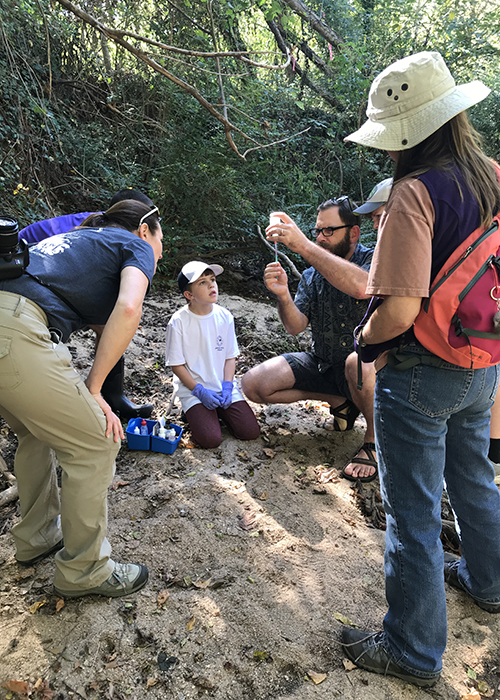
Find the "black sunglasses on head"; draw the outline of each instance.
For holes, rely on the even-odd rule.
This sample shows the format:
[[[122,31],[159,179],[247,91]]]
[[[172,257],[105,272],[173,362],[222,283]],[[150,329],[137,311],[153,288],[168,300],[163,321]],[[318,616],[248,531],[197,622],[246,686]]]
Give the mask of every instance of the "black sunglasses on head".
[[[345,203],[347,203],[348,206],[350,211],[354,211],[353,210],[352,204],[348,195],[345,195],[338,198],[337,198],[331,200],[334,206],[335,205],[341,205]]]

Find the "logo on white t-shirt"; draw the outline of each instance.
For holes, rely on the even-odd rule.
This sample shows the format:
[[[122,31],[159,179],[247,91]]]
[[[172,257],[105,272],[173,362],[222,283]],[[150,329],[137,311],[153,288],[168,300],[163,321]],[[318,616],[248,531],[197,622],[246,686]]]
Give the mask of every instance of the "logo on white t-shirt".
[[[221,335],[217,336],[217,345],[215,349],[215,350],[219,351],[223,351],[224,347],[223,346],[223,341]]]

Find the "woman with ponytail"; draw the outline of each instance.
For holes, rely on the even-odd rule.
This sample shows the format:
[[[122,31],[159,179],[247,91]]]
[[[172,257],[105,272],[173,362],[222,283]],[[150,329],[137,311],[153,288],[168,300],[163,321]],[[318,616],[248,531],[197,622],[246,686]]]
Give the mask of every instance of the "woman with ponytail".
[[[103,214],[92,215],[83,222],[84,227],[43,240],[30,248],[30,263],[25,273],[16,279],[0,281],[0,413],[19,438],[15,465],[22,518],[12,529],[18,562],[29,567],[55,552],[56,572],[54,582],[55,591],[60,595],[72,597],[95,594],[113,597],[133,593],[147,583],[148,571],[142,564],[116,563],[110,559],[111,548],[106,538],[107,517],[106,498],[114,468],[114,461],[124,434],[120,421],[101,395],[101,385],[132,339],[141,318],[142,304],[162,252],[162,233],[157,208],[133,200],[125,200],[114,205]],[[71,366],[71,355],[64,343],[74,331],[88,326],[103,329],[93,364],[85,382]],[[62,470],[61,490],[59,494],[51,450],[55,453]]]

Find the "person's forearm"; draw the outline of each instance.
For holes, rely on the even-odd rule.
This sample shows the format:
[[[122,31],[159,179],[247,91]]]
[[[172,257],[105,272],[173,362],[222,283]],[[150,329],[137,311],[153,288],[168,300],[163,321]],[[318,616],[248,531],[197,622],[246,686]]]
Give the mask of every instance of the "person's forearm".
[[[236,361],[235,357],[230,359],[226,359],[224,367],[224,381],[228,381],[233,382],[235,371]]]
[[[100,393],[102,385],[109,372],[124,353],[136,331],[139,324],[142,312],[142,305],[132,309],[128,304],[118,301],[105,326],[99,339],[93,364],[86,381],[86,385],[92,394]]]
[[[292,335],[296,335],[305,330],[308,324],[308,318],[303,314],[299,310],[295,304],[289,292],[286,294],[278,297],[278,312],[281,321],[286,331]]]
[[[362,332],[362,338],[364,343],[371,344],[375,344],[387,341],[398,336],[407,330],[412,327],[414,321],[420,310],[422,298],[418,297],[395,297],[391,296],[386,298],[382,304],[376,309],[368,321]]]
[[[330,284],[342,292],[356,299],[365,299],[371,297],[366,292],[366,288],[368,280],[368,272],[365,270],[343,258],[333,254],[309,240],[306,239],[301,242],[300,249],[296,251],[326,279]]]
[[[191,391],[193,390],[197,383],[185,365],[180,365],[176,366],[171,366],[172,371],[185,386]]]
[[[120,274],[120,286],[117,301],[103,329],[98,343],[94,362],[85,383],[92,395],[99,394],[103,383],[109,372],[123,354],[138,327],[142,312],[142,304],[149,282],[147,276],[140,270],[133,266],[126,266]]]
[[[291,250],[300,255],[335,287],[344,293],[356,299],[370,298],[366,293],[366,287],[368,279],[368,273],[361,268],[338,256],[334,255],[312,241],[302,232],[291,218],[285,212],[275,212],[276,216],[281,220],[266,227],[266,236],[268,240],[280,242],[284,244]]]

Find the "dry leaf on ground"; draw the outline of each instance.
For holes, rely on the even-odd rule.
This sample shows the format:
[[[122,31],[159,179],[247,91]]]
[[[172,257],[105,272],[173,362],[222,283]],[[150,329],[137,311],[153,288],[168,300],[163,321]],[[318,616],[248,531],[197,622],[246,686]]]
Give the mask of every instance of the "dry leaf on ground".
[[[338,470],[335,468],[327,469],[326,471],[323,467],[318,467],[315,471],[316,478],[319,483],[329,483],[327,482],[334,483],[340,481],[338,474]]]
[[[343,659],[343,664],[344,668],[346,671],[350,671],[356,669],[357,667],[353,662],[348,659]]]
[[[187,631],[191,631],[193,629],[195,622],[196,619],[194,615],[188,622],[186,625],[186,627]]]
[[[118,481],[114,481],[112,485],[112,489],[116,491],[118,488],[129,484],[132,482],[128,481],[122,481],[116,480]]]
[[[39,608],[43,606],[46,602],[45,600],[41,601],[38,601],[31,605],[29,608],[30,613],[34,614]]]
[[[475,689],[474,688],[471,692],[465,695],[460,696],[460,700],[480,700],[481,696],[479,692]]]
[[[34,689],[40,696],[42,700],[52,700],[54,695],[54,691],[50,687],[49,682],[40,678],[35,682]]]
[[[310,679],[311,679],[315,686],[316,685],[317,685],[324,681],[327,677],[327,673],[318,673],[314,671],[308,669],[307,674]]]
[[[249,530],[253,529],[256,525],[256,516],[255,512],[251,511],[252,512],[245,512],[238,522],[239,527],[244,530]]]
[[[158,593],[157,599],[157,603],[158,607],[160,607],[167,601],[170,596],[170,594],[165,588]]]
[[[211,583],[211,579],[209,579],[202,581],[203,580],[198,580],[192,583],[195,588],[201,589],[204,589],[208,587]]]
[[[356,628],[360,627],[347,617],[340,613],[334,611],[333,615],[336,619],[346,625],[348,625],[355,628]]]
[[[0,686],[14,693],[28,695],[30,691],[30,687],[28,683],[22,681],[14,680],[8,680],[3,682]]]

